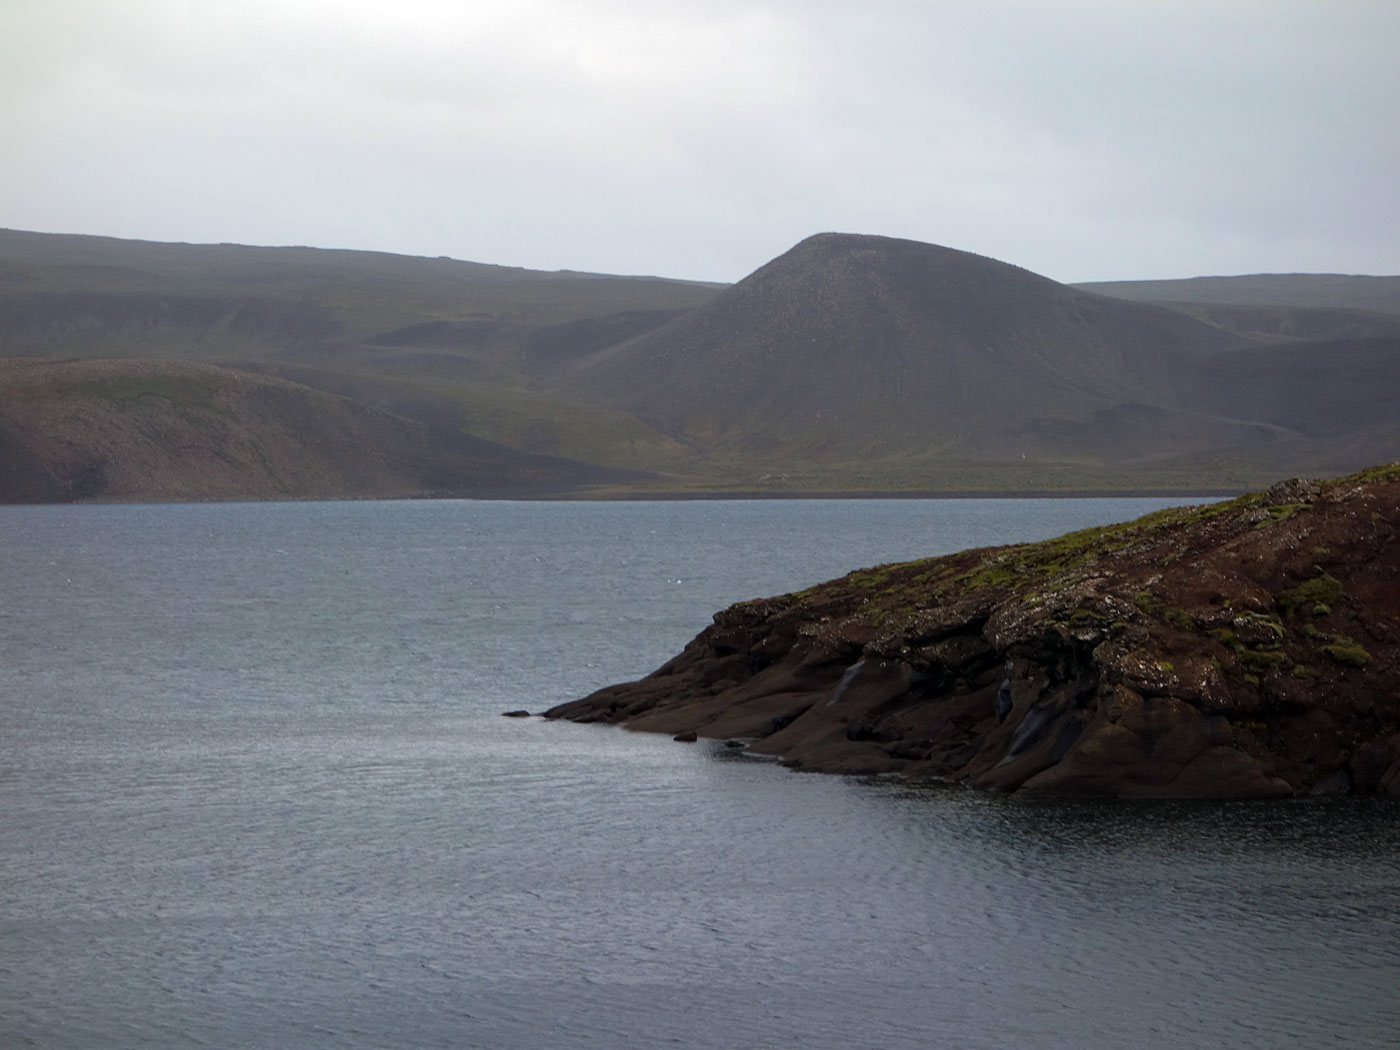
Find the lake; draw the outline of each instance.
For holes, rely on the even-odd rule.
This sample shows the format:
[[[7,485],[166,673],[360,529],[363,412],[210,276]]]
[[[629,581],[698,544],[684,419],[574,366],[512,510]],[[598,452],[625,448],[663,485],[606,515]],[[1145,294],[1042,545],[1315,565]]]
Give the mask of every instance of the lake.
[[[526,503],[455,501],[0,508],[0,835],[0,1046],[13,1047],[949,1048],[1358,1048],[1400,1046],[1400,805],[1374,800],[1138,804],[1035,802],[867,780],[796,774],[716,748],[603,727],[499,718],[509,708],[536,710],[656,668],[733,601],[785,592],[870,564],[1045,536],[1149,512],[1168,501],[1122,499]]]

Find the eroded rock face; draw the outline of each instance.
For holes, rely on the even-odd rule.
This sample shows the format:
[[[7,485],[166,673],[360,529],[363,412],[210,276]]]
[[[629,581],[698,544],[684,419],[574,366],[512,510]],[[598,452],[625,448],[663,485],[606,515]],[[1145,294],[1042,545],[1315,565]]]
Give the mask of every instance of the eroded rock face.
[[[998,790],[1062,796],[1263,797],[1315,792],[1400,794],[1400,475],[1399,464],[1331,482],[1290,481],[1228,503],[1160,512],[1130,524],[1083,531],[1043,543],[982,550],[857,572],[804,593],[733,605],[666,665],[640,681],[613,686],[548,711],[545,717],[617,723],[640,730],[748,741],[748,748],[805,771],[887,773]]]

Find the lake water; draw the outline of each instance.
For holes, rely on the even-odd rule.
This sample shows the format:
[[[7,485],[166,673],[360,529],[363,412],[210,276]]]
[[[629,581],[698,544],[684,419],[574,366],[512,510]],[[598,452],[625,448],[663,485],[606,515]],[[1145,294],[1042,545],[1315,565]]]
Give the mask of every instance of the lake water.
[[[1129,518],[1165,504],[1143,500],[604,503],[422,502],[0,508],[0,1047],[960,1048],[1355,1048],[1400,1047],[1400,806],[1367,800],[1142,805],[1043,803],[789,772],[716,749],[602,727],[499,718],[504,709],[543,707],[655,668],[734,600],[789,591],[861,566]]]

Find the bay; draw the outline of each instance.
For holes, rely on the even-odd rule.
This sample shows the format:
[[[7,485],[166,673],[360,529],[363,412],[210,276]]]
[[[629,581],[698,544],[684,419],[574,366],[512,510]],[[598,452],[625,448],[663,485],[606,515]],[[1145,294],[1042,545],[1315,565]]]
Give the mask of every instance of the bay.
[[[658,666],[732,601],[799,589],[858,567],[1123,520],[1165,505],[1151,500],[905,500],[630,503],[334,503],[0,508],[0,835],[0,1046],[732,1047],[1262,1047],[1393,1046],[1400,1023],[1400,809],[1386,801],[1316,800],[1263,804],[1048,804],[789,772],[712,748],[601,727],[500,719],[507,708],[539,709]]]

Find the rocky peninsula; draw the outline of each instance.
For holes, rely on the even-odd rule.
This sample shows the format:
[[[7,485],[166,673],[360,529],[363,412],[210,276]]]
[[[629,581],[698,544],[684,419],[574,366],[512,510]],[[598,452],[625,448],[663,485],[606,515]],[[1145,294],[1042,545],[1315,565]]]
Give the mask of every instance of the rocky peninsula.
[[[795,769],[848,774],[898,774],[912,779],[1047,796],[1260,797],[1317,794],[1400,794],[1400,463],[1329,481],[1292,480],[1228,502],[1162,511],[1126,524],[1085,530],[1044,542],[986,549],[862,570],[801,592],[733,605],[664,666],[639,681],[611,686],[546,712],[546,717],[626,725],[630,729],[731,740]]]

